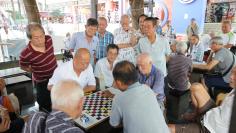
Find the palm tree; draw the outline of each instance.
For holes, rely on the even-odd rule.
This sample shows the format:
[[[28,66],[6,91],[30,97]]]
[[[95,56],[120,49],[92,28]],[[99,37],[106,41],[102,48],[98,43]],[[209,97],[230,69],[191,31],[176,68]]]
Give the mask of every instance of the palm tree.
[[[39,15],[39,11],[37,5],[36,0],[23,0],[24,5],[28,20],[29,24],[31,22],[36,22],[41,24],[40,16]]]
[[[131,8],[132,22],[133,27],[136,29],[138,29],[138,19],[137,19],[140,15],[144,13],[144,0],[129,0],[129,1]]]

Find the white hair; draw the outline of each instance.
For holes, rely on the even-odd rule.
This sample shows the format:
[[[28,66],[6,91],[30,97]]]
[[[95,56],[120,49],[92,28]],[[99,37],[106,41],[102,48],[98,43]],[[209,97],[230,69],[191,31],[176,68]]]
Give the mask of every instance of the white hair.
[[[61,81],[60,81],[55,85],[52,87],[51,94],[52,107],[54,108],[61,109],[59,108],[76,107],[79,103],[79,101],[83,98],[84,94],[83,90],[77,82],[73,80],[63,80]]]
[[[152,63],[153,61],[150,55],[149,54],[144,52],[145,53],[140,53],[142,54],[138,55],[137,60],[138,62],[138,60],[150,62]]]
[[[183,42],[177,42],[176,47],[176,52],[178,53],[185,54],[185,53],[187,49],[187,44]]]

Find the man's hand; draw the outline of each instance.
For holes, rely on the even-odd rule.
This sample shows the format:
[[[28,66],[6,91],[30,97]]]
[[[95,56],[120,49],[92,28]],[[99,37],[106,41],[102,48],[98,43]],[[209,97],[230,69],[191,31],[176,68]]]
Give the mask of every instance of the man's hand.
[[[10,127],[10,123],[11,123],[9,115],[7,111],[4,111],[2,116],[0,116],[2,120],[0,124],[0,132],[4,132],[8,130]]]
[[[109,90],[106,90],[102,92],[102,96],[108,98],[113,98],[114,97],[114,93],[113,95]]]
[[[0,91],[2,91],[5,87],[5,80],[1,78],[0,81]]]

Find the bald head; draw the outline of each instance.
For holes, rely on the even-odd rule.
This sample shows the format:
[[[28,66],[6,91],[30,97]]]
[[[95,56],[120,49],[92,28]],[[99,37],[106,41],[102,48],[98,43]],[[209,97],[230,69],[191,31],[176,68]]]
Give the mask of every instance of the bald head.
[[[143,53],[139,55],[138,54],[137,60],[137,64],[139,71],[140,72],[145,75],[149,75],[151,71],[152,67],[152,59],[148,53]]]
[[[89,56],[90,58],[90,53],[88,49],[84,48],[81,48],[77,50],[75,54],[75,58],[78,58],[84,56]]]
[[[81,48],[77,50],[73,59],[73,63],[74,71],[78,74],[79,74],[87,68],[90,62],[90,53],[88,49],[84,48]]]

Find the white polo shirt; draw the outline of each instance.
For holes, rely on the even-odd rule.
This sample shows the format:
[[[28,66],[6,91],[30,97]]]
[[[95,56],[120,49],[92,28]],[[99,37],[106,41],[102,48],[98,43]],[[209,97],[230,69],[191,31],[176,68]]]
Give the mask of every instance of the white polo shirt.
[[[228,133],[230,125],[230,122],[232,111],[234,99],[235,93],[234,95],[235,89],[234,89],[226,96],[221,105],[208,111],[207,112],[204,116],[203,123],[204,121],[204,126],[212,133]]]
[[[223,40],[223,45],[229,44],[233,44],[235,47],[236,40],[236,36],[233,32],[229,32],[225,34],[222,34],[221,36]]]
[[[96,64],[94,73],[95,77],[97,77],[99,80],[103,75],[103,78],[105,82],[105,86],[110,87],[112,86],[114,80],[113,78],[112,71],[110,68],[110,65],[107,59],[107,57],[105,57],[99,60],[98,61]],[[113,63],[113,67],[112,69],[114,68],[115,63]]]
[[[57,83],[58,81],[63,80],[67,80],[69,79],[74,80],[78,82],[82,88],[86,87],[88,85],[96,85],[96,83],[95,78],[93,73],[93,69],[91,65],[91,64],[83,71],[81,73],[78,77],[73,68],[73,60],[67,62],[62,64],[56,68],[53,74],[53,75],[49,81],[48,85],[53,85]]]

